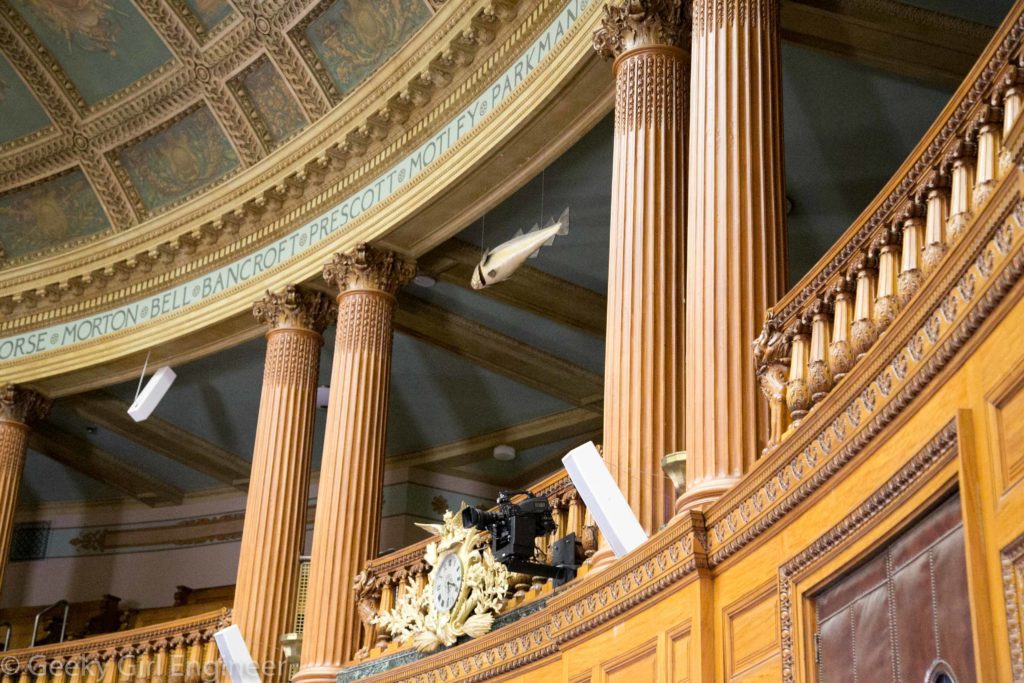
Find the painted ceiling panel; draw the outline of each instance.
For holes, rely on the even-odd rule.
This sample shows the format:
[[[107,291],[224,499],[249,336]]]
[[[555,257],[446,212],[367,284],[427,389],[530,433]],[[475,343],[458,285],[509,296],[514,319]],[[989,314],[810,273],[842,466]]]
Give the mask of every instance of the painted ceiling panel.
[[[487,481],[500,482],[511,482],[524,473],[532,470],[545,462],[549,463],[549,467],[542,467],[543,473],[538,473],[537,480],[561,467],[560,459],[570,450],[586,442],[583,437],[574,437],[549,444],[519,451],[513,461],[501,461],[489,458],[459,469]]]
[[[321,75],[325,75],[339,94],[346,94],[369,75],[404,43],[431,16],[424,0],[339,0],[315,9],[303,30],[305,49],[311,50],[321,65]]]
[[[120,435],[86,421],[72,410],[58,402],[54,406],[47,421],[64,432],[93,444],[130,465],[162,480],[183,491],[195,491],[220,486],[218,481],[162,455],[153,452]]]
[[[68,468],[45,456],[30,450],[27,457],[19,491],[19,506],[50,502],[115,499],[122,497],[120,493],[109,486]]]
[[[0,241],[9,259],[49,247],[82,238],[109,229],[110,223],[82,170],[75,169],[31,186],[17,189],[0,195]]]
[[[260,132],[266,136],[266,141],[275,146],[303,128],[308,122],[300,105],[292,95],[282,77],[268,58],[263,56],[244,71],[233,84],[233,88],[246,109],[252,111],[250,115]]]
[[[152,211],[173,203],[215,182],[237,168],[239,163],[236,153],[208,108],[201,107],[157,133],[119,151],[116,158],[145,208]]]
[[[604,343],[603,339],[551,321],[545,318],[500,302],[460,286],[438,281],[432,288],[408,287],[407,292],[483,325],[597,373],[602,373],[604,365]],[[558,291],[546,293],[553,298],[561,295]]]
[[[231,6],[227,0],[175,0],[185,4],[196,18],[197,18],[207,31],[211,30],[215,26],[224,19],[232,14],[232,10]]]
[[[457,236],[470,244],[492,248],[513,237],[517,230],[527,231],[536,223],[544,223],[550,218],[556,218],[567,206],[571,211],[569,235],[557,238],[551,246],[542,248],[536,258],[529,261],[528,265],[581,286],[603,293],[607,286],[614,116],[608,115],[577,143],[547,168],[543,175],[534,178],[500,205],[488,213],[483,222],[476,221]]]
[[[788,217],[789,281],[794,284],[829,249],[884,186],[948,101],[953,91],[925,85],[809,49],[782,44],[785,161],[787,193],[794,205]]]
[[[154,30],[129,0],[12,0],[12,5],[64,71],[87,103],[93,105],[136,81],[172,59],[171,53]]]
[[[570,405],[476,365],[456,355],[400,334],[396,334],[387,438],[388,454],[404,453],[473,436],[569,409]]]
[[[0,56],[0,143],[8,142],[46,127],[51,123],[49,118],[30,90],[14,69],[6,57]]]

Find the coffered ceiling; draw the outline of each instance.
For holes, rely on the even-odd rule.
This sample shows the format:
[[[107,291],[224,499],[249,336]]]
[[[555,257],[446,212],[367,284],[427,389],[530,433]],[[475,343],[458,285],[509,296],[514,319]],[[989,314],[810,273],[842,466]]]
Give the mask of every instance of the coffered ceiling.
[[[332,108],[406,42],[432,14],[425,0],[7,0],[0,2],[0,239],[8,262],[56,248],[65,248],[113,231],[124,230],[189,199],[256,162]]]

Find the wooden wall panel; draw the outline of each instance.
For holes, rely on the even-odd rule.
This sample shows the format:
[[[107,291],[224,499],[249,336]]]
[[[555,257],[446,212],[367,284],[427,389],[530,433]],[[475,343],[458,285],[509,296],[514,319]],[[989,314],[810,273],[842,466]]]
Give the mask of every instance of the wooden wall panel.
[[[726,679],[730,681],[747,680],[743,675],[777,654],[780,646],[779,609],[776,583],[771,581],[732,604],[724,608],[723,635],[726,669]]]
[[[1005,375],[986,396],[990,418],[990,426],[994,443],[999,491],[1004,493],[1024,476],[1024,390],[1024,367],[1018,366]]]
[[[657,650],[657,641],[651,641],[646,645],[621,654],[610,660],[601,663],[601,675],[599,679],[601,683],[637,683],[641,681],[658,681]]]
[[[690,683],[693,679],[691,671],[696,667],[692,667],[692,656],[691,647],[692,643],[690,622],[688,620],[683,626],[667,634],[668,664],[667,669],[669,673],[671,683]]]

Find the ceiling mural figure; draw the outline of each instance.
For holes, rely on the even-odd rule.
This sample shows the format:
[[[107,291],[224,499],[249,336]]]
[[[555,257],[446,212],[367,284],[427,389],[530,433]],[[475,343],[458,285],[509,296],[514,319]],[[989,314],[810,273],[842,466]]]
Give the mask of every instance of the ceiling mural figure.
[[[43,21],[52,29],[60,33],[66,41],[69,49],[73,46],[91,52],[103,52],[116,59],[118,39],[122,30],[119,13],[112,4],[103,0],[25,0],[26,7]]]
[[[305,33],[312,49],[323,64],[331,82],[341,94],[347,93],[376,69],[430,17],[430,12],[423,0],[340,0],[329,6],[310,23]]]
[[[235,169],[239,163],[237,155],[208,109],[199,108],[164,130],[121,151],[117,157],[122,175],[126,175],[144,210],[155,210],[182,199],[203,188]]]
[[[109,221],[84,174],[77,169],[30,187],[6,194],[0,194],[0,240],[4,243],[8,257],[12,258],[101,232],[110,227]]]

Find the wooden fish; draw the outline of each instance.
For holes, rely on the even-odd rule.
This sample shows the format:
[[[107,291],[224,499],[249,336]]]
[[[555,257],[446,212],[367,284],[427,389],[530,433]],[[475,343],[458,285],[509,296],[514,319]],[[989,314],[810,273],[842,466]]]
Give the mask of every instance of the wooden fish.
[[[535,257],[541,248],[552,244],[556,236],[568,235],[569,229],[569,209],[566,207],[557,221],[543,228],[536,226],[524,234],[521,230],[510,240],[488,251],[484,256],[474,271],[471,281],[472,288],[479,290],[507,279],[529,258]]]

